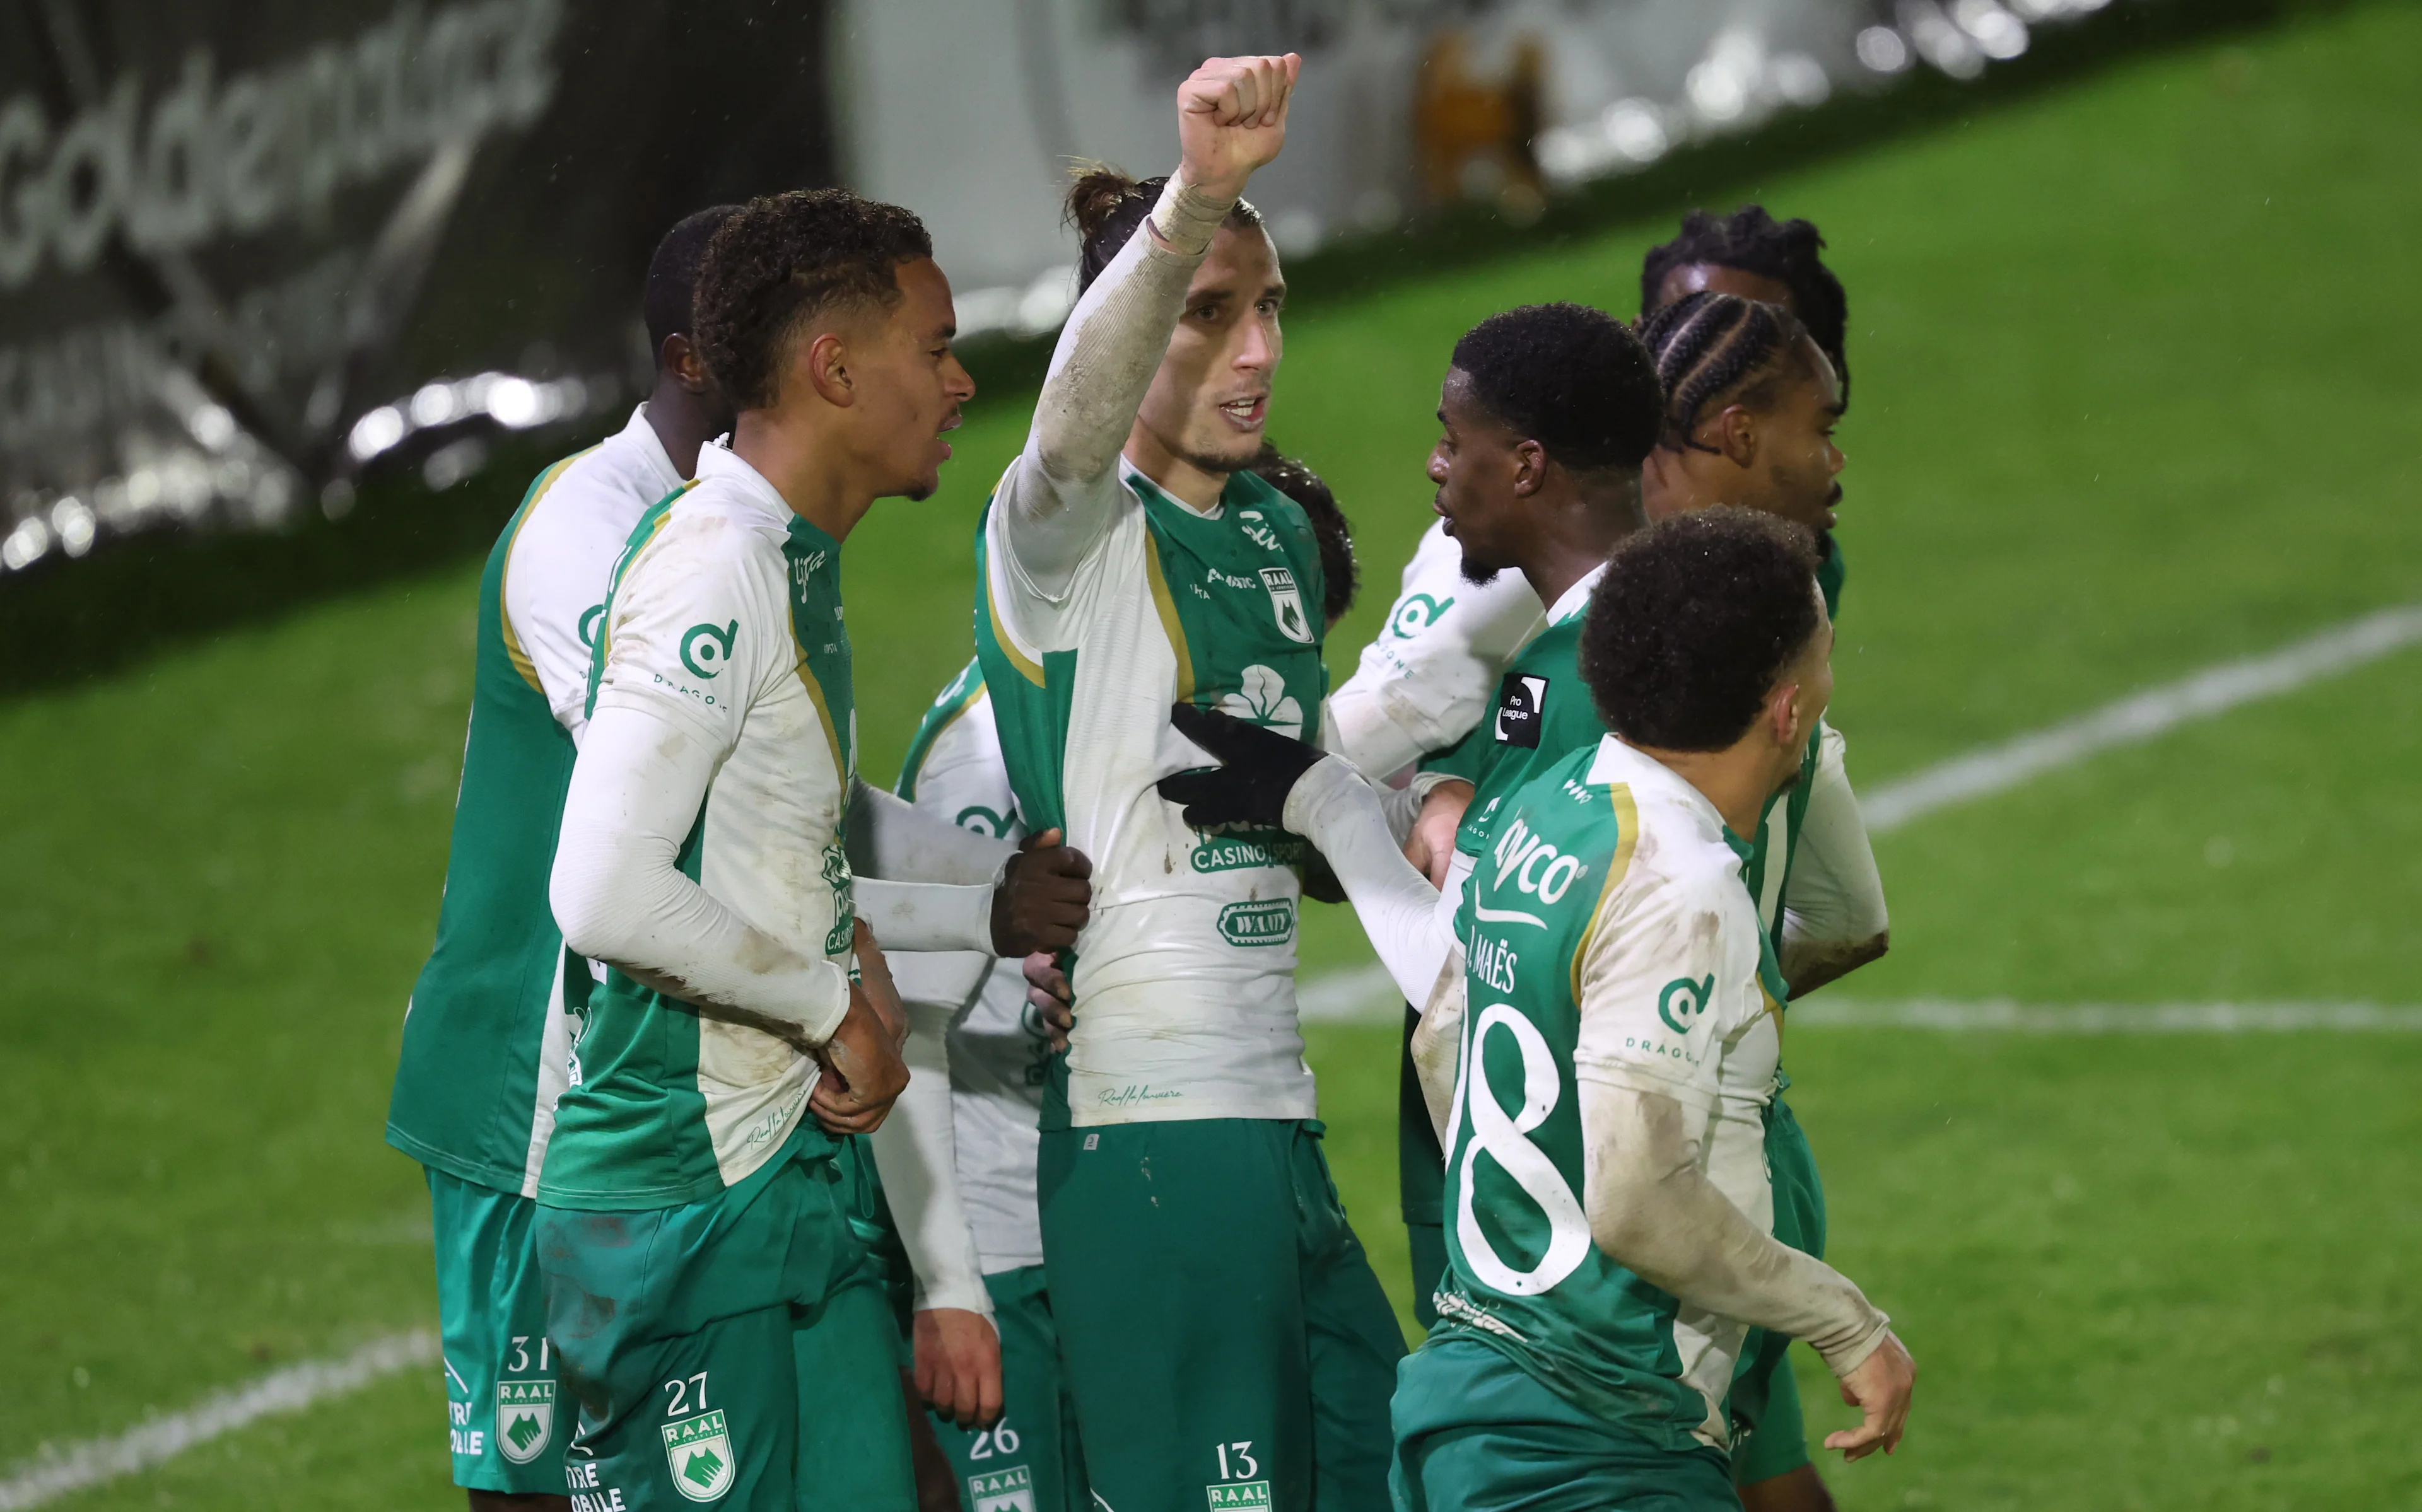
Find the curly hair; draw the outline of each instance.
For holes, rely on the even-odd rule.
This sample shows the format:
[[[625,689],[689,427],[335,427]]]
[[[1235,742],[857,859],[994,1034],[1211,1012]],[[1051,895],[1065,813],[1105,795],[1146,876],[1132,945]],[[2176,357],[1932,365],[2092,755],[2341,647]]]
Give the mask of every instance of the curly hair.
[[[1332,625],[1350,610],[1359,590],[1359,567],[1354,551],[1350,524],[1325,481],[1300,460],[1286,456],[1266,439],[1248,469],[1303,508],[1313,529],[1324,575],[1323,620]]]
[[[931,239],[919,217],[900,207],[868,200],[841,189],[816,189],[759,196],[727,217],[709,243],[697,278],[690,333],[713,379],[737,410],[766,409],[776,402],[787,348],[800,327],[823,316],[854,307],[890,310],[904,299],[896,275],[900,264],[933,257]]]
[[[1701,210],[1687,215],[1677,238],[1649,250],[1642,270],[1642,320],[1656,312],[1664,282],[1675,270],[1694,265],[1713,265],[1772,279],[1789,290],[1790,307],[1834,366],[1847,400],[1850,378],[1846,357],[1847,295],[1838,278],[1818,256],[1826,243],[1812,222],[1799,218],[1778,223],[1762,206],[1752,204],[1722,218]]]
[[[1615,318],[1593,307],[1567,302],[1523,306],[1490,317],[1465,333],[1453,351],[1450,366],[1469,376],[1474,399],[1506,427],[1537,443],[1561,465],[1578,471],[1637,470],[1658,442],[1664,398],[1655,365],[1638,337]]]
[[[1820,626],[1813,540],[1804,528],[1752,509],[1722,506],[1663,520],[1618,543],[1592,597],[1579,645],[1580,672],[1607,727],[1635,745],[1699,753],[1727,749],[1750,728],[1769,694]]]
[[[1805,351],[1799,344],[1809,335],[1800,321],[1783,306],[1703,289],[1662,307],[1645,319],[1641,335],[1665,390],[1661,444],[1673,449],[1715,450],[1691,439],[1700,416],[1711,406],[1719,408],[1737,403],[1757,413],[1770,409],[1792,382],[1809,375],[1812,365],[1801,360]]]
[[[1064,205],[1063,219],[1080,237],[1078,288],[1080,295],[1128,242],[1152,210],[1169,180],[1165,175],[1137,182],[1121,170],[1104,164],[1089,163],[1077,165]],[[1239,198],[1222,225],[1235,229],[1257,229],[1265,224],[1259,211],[1248,201]]]

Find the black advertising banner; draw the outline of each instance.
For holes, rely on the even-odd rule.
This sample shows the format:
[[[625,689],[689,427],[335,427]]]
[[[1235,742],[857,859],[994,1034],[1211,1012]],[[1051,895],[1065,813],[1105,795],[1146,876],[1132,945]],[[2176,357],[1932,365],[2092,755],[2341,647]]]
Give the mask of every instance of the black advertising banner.
[[[81,556],[157,526],[222,522],[268,527],[346,507],[364,466],[420,462],[434,483],[475,467],[485,438],[587,419],[633,401],[647,358],[637,322],[638,288],[653,242],[675,218],[706,203],[835,180],[823,0],[708,6],[626,0],[419,0],[385,7],[309,0],[0,0],[0,598],[39,560]]]

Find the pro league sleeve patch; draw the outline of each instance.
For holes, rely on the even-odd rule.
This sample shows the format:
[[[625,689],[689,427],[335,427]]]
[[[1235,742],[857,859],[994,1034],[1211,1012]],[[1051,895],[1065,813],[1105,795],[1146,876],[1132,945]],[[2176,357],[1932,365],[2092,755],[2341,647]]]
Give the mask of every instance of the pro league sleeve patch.
[[[1502,681],[1494,727],[1494,738],[1498,743],[1535,750],[1540,744],[1545,697],[1549,680],[1543,677],[1522,674],[1509,674]]]

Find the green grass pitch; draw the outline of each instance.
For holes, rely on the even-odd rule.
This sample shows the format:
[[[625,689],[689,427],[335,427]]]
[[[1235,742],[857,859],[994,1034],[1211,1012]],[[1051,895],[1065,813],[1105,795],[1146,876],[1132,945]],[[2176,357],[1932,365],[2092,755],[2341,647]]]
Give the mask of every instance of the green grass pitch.
[[[1864,785],[2422,592],[2417,477],[2421,99],[2422,10],[2373,4],[2125,70],[1758,188],[1771,206],[1821,223],[1854,302],[1844,538],[1850,564],[1836,710]],[[1,1478],[15,1462],[434,1316],[420,1174],[380,1142],[401,1004],[432,933],[467,694],[473,570],[465,568],[196,647],[110,682],[0,707],[0,1030]],[[1898,1457],[1827,1472],[1848,1509],[2422,1507],[2422,1042],[2388,1035],[2044,1037],[1802,1028],[1786,1044],[1798,1106],[1828,1175],[1836,1259],[1895,1314],[1923,1370],[1911,1435]],[[1879,847],[1895,909],[1895,954],[1848,986],[1856,996],[2091,1001],[2420,1000],[2422,654],[2410,653],[1896,831]],[[1369,583],[1331,664],[1349,668],[1427,511],[1428,412],[1451,339],[1480,314],[1535,298],[1584,298],[1628,315],[1644,225],[1290,318],[1273,434],[1326,473],[1358,525]],[[452,1507],[433,1369],[252,1426],[59,1506]],[[968,528],[981,493],[1023,434],[1020,406],[979,404],[939,498],[881,507],[849,550],[868,772],[888,778],[924,700],[967,656]],[[1393,1198],[1393,1033],[1324,1024],[1311,1034],[1340,1183],[1387,1281],[1405,1293]],[[1367,959],[1349,917],[1307,921],[1309,966]],[[1848,1419],[1809,1375],[1813,1426]]]

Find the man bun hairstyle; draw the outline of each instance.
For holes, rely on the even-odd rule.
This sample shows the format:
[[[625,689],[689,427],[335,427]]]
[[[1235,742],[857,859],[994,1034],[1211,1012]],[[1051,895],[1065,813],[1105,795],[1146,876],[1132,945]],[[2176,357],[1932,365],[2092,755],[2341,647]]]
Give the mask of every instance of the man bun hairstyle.
[[[1619,542],[1591,600],[1579,646],[1580,669],[1602,720],[1612,731],[1633,744],[1672,751],[1708,752],[1728,748],[1748,731],[1785,670],[1804,650],[1821,624],[1814,575],[1818,561],[1807,530],[1760,511],[1725,506],[1669,518]]]
[[[693,299],[700,268],[707,247],[716,229],[742,207],[725,203],[698,210],[682,219],[664,234],[653,253],[643,287],[643,315],[653,360],[661,366],[664,343],[669,335],[690,332]]]
[[[1325,481],[1302,460],[1285,455],[1266,439],[1248,469],[1301,507],[1311,523],[1323,569],[1324,588],[1322,610],[1325,623],[1334,623],[1351,609],[1359,589],[1359,566],[1354,552],[1350,524]]]
[[[931,239],[918,216],[901,207],[867,200],[843,189],[816,189],[759,196],[731,214],[712,236],[697,279],[690,335],[715,382],[738,411],[770,408],[776,400],[790,342],[802,326],[841,310],[896,308],[904,297],[896,275],[900,264],[933,257]]]
[[[1835,367],[1847,401],[1850,379],[1846,357],[1847,295],[1838,278],[1823,262],[1819,254],[1826,244],[1814,224],[1802,218],[1778,222],[1761,205],[1750,204],[1724,217],[1695,210],[1684,219],[1679,236],[1647,253],[1641,276],[1643,320],[1656,311],[1664,282],[1676,268],[1708,264],[1772,279],[1789,289],[1791,308]]]
[[[1635,473],[1658,442],[1664,400],[1655,366],[1635,333],[1606,312],[1580,304],[1556,303],[1518,307],[1488,318],[1466,333],[1454,349],[1450,366],[1468,376],[1473,399],[1504,426],[1541,445],[1559,465],[1581,473],[1618,468]]]
[[[1665,392],[1661,444],[1673,449],[1717,450],[1691,439],[1702,413],[1737,403],[1757,413],[1770,409],[1792,381],[1808,375],[1799,344],[1809,333],[1784,306],[1703,289],[1659,309],[1644,320],[1642,334]]]
[[[1132,239],[1157,202],[1169,179],[1163,176],[1137,181],[1113,165],[1082,161],[1074,166],[1071,185],[1064,202],[1063,219],[1079,236],[1078,289],[1080,296]],[[1265,224],[1257,209],[1241,197],[1223,222],[1225,228],[1258,229]]]

